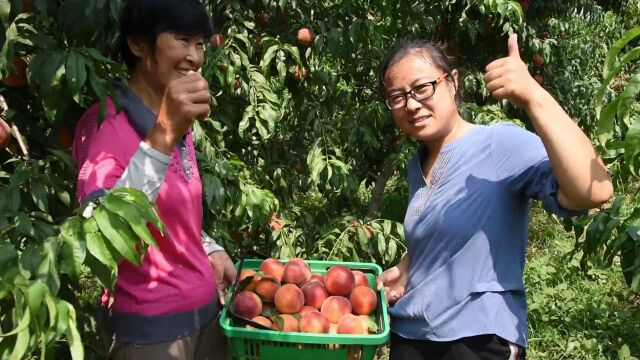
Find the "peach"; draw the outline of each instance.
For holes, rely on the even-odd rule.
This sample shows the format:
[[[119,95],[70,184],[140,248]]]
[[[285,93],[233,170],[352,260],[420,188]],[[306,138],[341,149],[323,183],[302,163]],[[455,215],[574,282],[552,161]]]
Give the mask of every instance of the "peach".
[[[263,261],[260,266],[259,270],[263,273],[271,276],[277,280],[278,282],[282,282],[283,275],[284,269],[284,264],[278,260],[273,258],[268,258]]]
[[[377,297],[376,293],[372,289],[367,286],[358,286],[353,289],[350,296],[350,300],[352,307],[353,313],[357,315],[368,315],[372,313],[376,308],[377,304]]]
[[[366,275],[361,271],[357,270],[353,270],[352,273],[353,273],[355,278],[355,282],[354,286],[365,286],[369,287],[370,284],[368,279]]]
[[[311,306],[319,310],[323,303],[329,295],[324,286],[321,282],[316,281],[312,281],[305,284],[301,287],[302,293],[303,291],[305,301],[305,305]]]
[[[318,309],[315,308],[311,306],[303,306],[303,307],[299,312],[298,314],[302,316],[310,312],[319,312]]]
[[[285,314],[292,314],[297,313],[303,308],[304,304],[304,296],[301,290],[296,285],[292,284],[286,284],[279,288],[275,294],[274,301],[276,308],[280,313]]]
[[[311,271],[309,266],[303,260],[299,258],[295,258],[290,261],[285,265],[283,273],[283,282],[295,284],[299,286],[309,281],[311,277]]]
[[[259,280],[255,287],[254,292],[261,297],[261,299],[265,301],[272,302],[274,298],[275,294],[280,287],[280,283],[272,277],[266,276]]]
[[[243,290],[251,291],[254,290],[260,278],[255,270],[247,269],[243,269],[240,273],[240,278],[239,280],[241,281],[248,277],[252,277],[252,279],[246,286]]]
[[[342,317],[348,314],[351,314],[352,309],[351,304],[347,298],[339,296],[329,296],[324,302],[321,307],[320,312],[328,318],[331,323],[335,323],[337,324]]]
[[[341,318],[337,326],[338,334],[364,334],[364,335],[368,334],[368,330],[365,323],[362,319],[357,316],[349,314]]]
[[[273,323],[273,329],[278,331],[293,332],[299,332],[299,323],[297,319],[293,316],[289,314],[282,314],[275,317]]]
[[[262,302],[260,298],[254,293],[249,291],[242,291],[235,296],[234,305],[234,312],[239,315],[245,318],[251,319],[259,315],[262,311]]]
[[[325,278],[325,286],[327,290],[330,295],[349,296],[354,286],[355,282],[355,277],[350,269],[345,266],[341,265],[337,265],[330,268],[327,272]]]
[[[313,333],[329,333],[330,324],[329,320],[322,314],[316,311],[304,315],[299,321],[300,332]]]
[[[258,316],[251,319],[252,321],[260,324],[266,327],[271,328],[272,328],[272,321],[267,318],[263,316]],[[250,325],[246,325],[246,328],[254,329],[256,328]]]
[[[322,283],[324,286],[324,278],[322,274],[318,274],[316,273],[311,275],[311,279],[308,281],[318,281]]]

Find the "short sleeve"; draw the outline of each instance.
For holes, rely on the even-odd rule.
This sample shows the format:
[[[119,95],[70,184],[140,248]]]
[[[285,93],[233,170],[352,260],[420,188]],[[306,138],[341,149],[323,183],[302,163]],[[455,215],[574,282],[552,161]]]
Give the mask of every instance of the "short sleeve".
[[[499,124],[493,126],[491,130],[491,153],[499,180],[505,183],[511,191],[526,197],[542,201],[546,210],[562,217],[567,217],[583,215],[586,211],[574,211],[563,208],[557,201],[557,195],[559,186],[554,174],[545,148],[540,138],[533,133],[512,124]]]

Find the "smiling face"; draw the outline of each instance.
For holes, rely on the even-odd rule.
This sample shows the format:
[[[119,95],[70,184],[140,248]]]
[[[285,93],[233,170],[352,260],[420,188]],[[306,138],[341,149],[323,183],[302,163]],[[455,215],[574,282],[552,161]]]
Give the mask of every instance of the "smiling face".
[[[423,143],[438,142],[446,143],[447,138],[451,135],[458,121],[462,121],[458,113],[455,98],[457,78],[457,71],[453,70],[449,76],[437,86],[433,96],[425,100],[417,101],[407,94],[406,106],[391,111],[394,122],[404,133]],[[444,72],[435,66],[429,57],[418,51],[412,51],[398,61],[390,65],[384,77],[385,93],[386,98],[400,92],[407,92],[418,85],[435,80]]]
[[[198,71],[204,62],[204,36],[188,36],[167,32],[163,32],[158,35],[154,53],[145,41],[129,39],[129,45],[137,60],[132,76],[146,83],[158,94],[162,94],[167,85],[173,80],[185,75],[190,71]]]

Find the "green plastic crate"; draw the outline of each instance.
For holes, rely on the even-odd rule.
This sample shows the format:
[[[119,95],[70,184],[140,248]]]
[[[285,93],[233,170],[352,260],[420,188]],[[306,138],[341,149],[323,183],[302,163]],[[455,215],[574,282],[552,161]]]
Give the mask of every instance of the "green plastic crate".
[[[364,335],[324,334],[281,332],[267,330],[249,329],[232,325],[233,321],[225,306],[220,317],[220,322],[224,335],[229,339],[229,347],[232,358],[246,360],[270,359],[284,360],[288,359],[305,360],[373,360],[379,345],[386,343],[389,338],[389,318],[387,310],[387,305],[383,291],[376,291],[380,300],[375,315],[378,332],[374,334]],[[375,290],[375,278],[383,271],[378,265],[371,263],[316,261],[307,261],[313,273],[325,274],[327,269],[335,265],[343,265],[353,270],[362,270],[367,276],[371,285]],[[243,269],[249,269],[258,270],[263,259],[245,259]]]

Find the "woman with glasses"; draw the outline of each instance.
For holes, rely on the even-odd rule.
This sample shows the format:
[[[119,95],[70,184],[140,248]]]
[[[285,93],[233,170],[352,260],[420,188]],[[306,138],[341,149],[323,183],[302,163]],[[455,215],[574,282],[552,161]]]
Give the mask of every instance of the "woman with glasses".
[[[390,51],[382,66],[379,80],[381,93],[396,125],[421,145],[408,165],[409,202],[404,222],[407,253],[397,265],[385,271],[377,280],[378,288],[385,288],[392,318],[391,359],[522,359],[527,345],[527,316],[523,274],[531,199],[542,200],[547,210],[561,216],[574,216],[604,203],[612,196],[613,188],[605,167],[590,141],[553,98],[531,77],[524,62],[520,59],[516,35],[511,35],[508,43],[509,55],[487,65],[485,79],[488,89],[496,99],[506,99],[525,110],[532,122],[537,135],[511,124],[475,125],[460,117],[456,102],[459,85],[458,72],[441,49],[426,41],[405,40]]]

